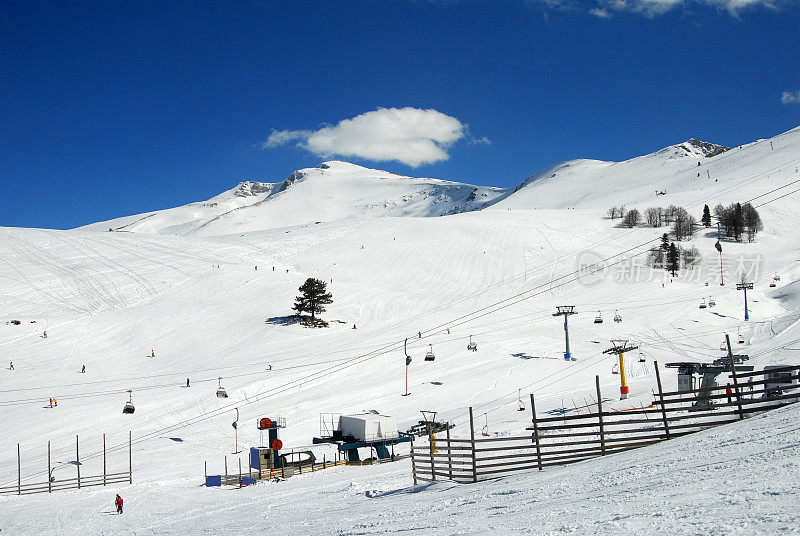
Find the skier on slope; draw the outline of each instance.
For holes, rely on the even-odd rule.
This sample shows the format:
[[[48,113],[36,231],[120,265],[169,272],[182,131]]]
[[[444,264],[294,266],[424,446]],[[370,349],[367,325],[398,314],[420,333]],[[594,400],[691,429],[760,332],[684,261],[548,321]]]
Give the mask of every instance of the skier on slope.
[[[117,494],[114,503],[116,507],[116,510],[118,514],[122,514],[123,512],[123,499],[119,496],[121,495]]]

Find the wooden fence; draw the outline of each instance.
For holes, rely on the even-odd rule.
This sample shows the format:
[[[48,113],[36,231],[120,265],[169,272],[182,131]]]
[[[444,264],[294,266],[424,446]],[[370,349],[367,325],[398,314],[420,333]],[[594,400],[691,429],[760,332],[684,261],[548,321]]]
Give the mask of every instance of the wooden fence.
[[[14,494],[18,495],[49,492],[70,489],[78,489],[88,487],[125,483],[132,484],[132,433],[129,433],[128,471],[111,473],[107,472],[106,437],[103,433],[103,473],[95,475],[81,475],[81,468],[79,444],[79,439],[76,434],[75,448],[76,458],[74,463],[77,474],[76,478],[56,479],[52,473],[50,443],[48,440],[47,455],[47,481],[41,482],[22,483],[21,458],[21,449],[18,443],[17,448],[18,460],[17,483],[13,485],[0,487],[0,494]]]
[[[578,462],[600,456],[631,450],[741,419],[800,400],[797,384],[800,377],[800,365],[755,372],[729,373],[733,384],[719,386],[700,392],[696,390],[666,392],[662,390],[658,364],[654,362],[658,388],[652,406],[623,411],[604,411],[598,376],[596,380],[597,399],[596,410],[581,414],[539,418],[536,413],[534,395],[530,395],[532,417],[531,434],[506,437],[476,437],[472,408],[469,409],[470,438],[452,438],[448,429],[444,438],[428,436],[428,442],[412,442],[411,453],[414,484],[442,479],[463,483],[469,483],[501,477],[518,471],[535,470]],[[793,386],[783,389],[775,388],[775,374],[783,374],[781,381],[793,382]]]

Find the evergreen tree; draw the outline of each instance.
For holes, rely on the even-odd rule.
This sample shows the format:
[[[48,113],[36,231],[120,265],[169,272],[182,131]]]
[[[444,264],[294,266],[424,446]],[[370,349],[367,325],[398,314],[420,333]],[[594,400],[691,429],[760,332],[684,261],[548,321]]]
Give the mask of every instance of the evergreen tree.
[[[311,319],[314,320],[316,314],[325,312],[326,309],[322,306],[332,303],[332,294],[326,291],[326,283],[320,279],[308,278],[305,282],[299,289],[302,294],[295,298],[295,303],[292,308],[299,314],[305,311],[311,313]]]
[[[662,234],[661,243],[661,247],[664,251],[668,251],[670,242],[669,243],[669,238],[667,233]]]
[[[702,216],[701,221],[705,227],[710,227],[711,225],[711,217],[710,210],[707,204],[704,207]]]
[[[676,273],[680,268],[680,254],[674,242],[670,244],[667,256],[667,264],[666,269],[671,272],[673,277],[677,274]]]

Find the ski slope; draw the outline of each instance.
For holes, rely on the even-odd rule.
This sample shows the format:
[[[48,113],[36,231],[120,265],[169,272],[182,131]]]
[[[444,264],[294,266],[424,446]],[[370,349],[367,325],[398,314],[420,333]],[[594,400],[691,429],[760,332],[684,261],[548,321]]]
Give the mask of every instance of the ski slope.
[[[609,460],[473,487],[438,485],[412,489],[408,462],[372,468],[342,468],[238,492],[201,489],[204,460],[216,474],[234,447],[234,407],[240,411],[239,446],[258,444],[257,417],[282,416],[288,421],[280,436],[287,448],[307,449],[319,429],[319,414],[376,410],[395,417],[402,430],[415,423],[426,408],[457,424],[453,434],[466,435],[466,410],[470,405],[490,435],[523,431],[529,417],[517,410],[517,393],[535,392],[539,412],[573,407],[591,399],[596,374],[610,399],[618,393],[618,377],[611,374],[612,358],[602,354],[613,337],[640,343],[641,354],[627,356],[632,397],[617,407],[649,403],[654,385],[652,361],[714,360],[724,333],[742,333],[751,364],[798,363],[798,201],[793,182],[800,180],[800,129],[708,157],[694,146],[675,146],[626,162],[570,161],[535,175],[513,190],[486,189],[431,179],[412,179],[338,162],[305,171],[291,183],[246,183],[208,202],[96,224],[72,231],[0,228],[0,349],[16,370],[1,369],[0,407],[6,431],[0,439],[0,483],[16,482],[16,443],[22,444],[22,477],[43,481],[47,440],[51,441],[56,479],[74,476],[74,437],[80,435],[83,474],[98,473],[103,432],[112,447],[127,445],[128,430],[133,432],[134,485],[119,487],[129,509],[123,518],[106,518],[116,489],[68,491],[45,497],[0,497],[0,529],[13,534],[119,532],[192,532],[198,517],[211,534],[246,528],[251,508],[264,528],[281,511],[283,533],[366,534],[400,531],[470,534],[494,526],[502,533],[525,532],[534,518],[553,533],[653,528],[640,520],[661,512],[672,532],[681,533],[679,511],[668,512],[670,500],[689,510],[691,502],[668,484],[652,490],[653,449],[663,454],[662,482],[691,453],[678,441],[623,456],[636,467],[630,486],[614,478]],[[605,216],[607,207],[683,206],[699,219],[703,206],[750,200],[758,207],[765,229],[752,244],[723,241],[726,285],[721,287],[715,230],[703,230],[683,246],[696,245],[704,259],[676,278],[642,265],[643,254],[667,228],[625,228]],[[315,331],[287,321],[297,289],[308,276],[326,280],[335,300],[324,315],[331,327]],[[696,492],[705,501],[723,481],[746,503],[766,504],[761,468],[752,467],[751,488],[731,482],[736,467],[716,464],[724,454],[708,453],[709,477]],[[708,446],[727,434],[764,434],[763,445],[775,445],[775,466],[797,457],[795,430],[770,438],[764,430],[796,415],[789,409],[772,424],[768,417],[704,436]],[[683,510],[696,534],[715,526],[740,527],[732,505],[713,495],[713,507],[702,513]],[[570,318],[571,363],[563,360],[563,328],[552,314],[562,304],[575,305],[579,314]],[[748,532],[772,533],[795,518],[779,508]],[[743,322],[743,297],[734,284],[744,271],[756,286],[748,295],[751,322]],[[635,499],[615,521],[606,509],[625,503],[631,489],[648,489],[646,498]],[[797,474],[774,477],[780,507]],[[404,397],[404,339],[414,360],[409,369],[409,397]],[[120,414],[131,388],[136,414]],[[569,496],[578,496],[590,509],[564,507]],[[607,496],[596,498],[603,477],[614,481]],[[125,449],[110,456],[114,465],[128,463]],[[421,359],[431,343],[437,358],[432,364]],[[334,456],[329,446],[313,446],[316,455]],[[516,493],[529,508],[506,505]],[[465,350],[470,334],[478,344],[478,353]],[[697,309],[710,296],[717,302],[714,309]],[[213,396],[220,381],[231,398]],[[664,383],[674,386],[675,378],[667,368]],[[59,400],[58,408],[45,407],[52,396]],[[768,286],[777,272],[781,278],[775,289]],[[612,527],[601,530],[592,516]],[[599,310],[606,322],[592,322]],[[619,310],[623,323],[610,321]]]

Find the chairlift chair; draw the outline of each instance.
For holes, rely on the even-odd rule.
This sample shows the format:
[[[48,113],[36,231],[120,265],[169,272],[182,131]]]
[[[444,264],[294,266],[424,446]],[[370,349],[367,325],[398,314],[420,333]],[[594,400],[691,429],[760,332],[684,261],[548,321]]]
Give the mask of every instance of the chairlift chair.
[[[612,367],[612,374],[619,374],[619,365],[616,363],[614,363]]]
[[[489,436],[488,419],[488,414],[485,414],[485,424],[481,432],[482,436],[487,437]]]
[[[615,323],[619,323],[622,322],[622,317],[615,309],[615,314],[613,319]]]
[[[216,396],[219,398],[228,398],[228,395],[226,391],[221,385],[221,377],[219,377],[218,380],[218,388],[216,391]]]
[[[705,299],[703,299],[703,301],[699,306],[700,309],[706,309],[707,307],[707,305]]]
[[[770,288],[774,288],[776,287],[776,283],[777,282],[774,281],[770,282],[769,286]]]
[[[645,363],[646,361],[645,357],[643,353],[640,348],[639,353],[639,359],[638,359],[640,363]]]
[[[472,335],[470,335],[469,338],[469,342],[467,346],[467,350],[470,351],[477,351],[477,345],[476,343],[472,341]]]
[[[598,311],[598,315],[599,316],[595,317],[594,322],[595,324],[599,324],[603,323],[603,319],[601,313],[601,311]]]
[[[518,411],[525,411],[525,406],[521,398],[521,390],[522,389],[518,390]]]
[[[710,307],[714,307],[716,304],[713,298],[714,297],[710,297],[708,302],[708,306]]]
[[[432,350],[432,344],[430,344],[430,348],[429,352],[426,353],[424,359],[426,361],[433,361],[435,360],[435,356]]]
[[[741,334],[739,329],[737,329],[738,339],[738,344],[744,344],[745,340],[743,335]]]
[[[720,344],[720,350],[723,351],[727,351],[728,348],[725,340],[723,340]]]
[[[780,281],[780,277],[778,273],[776,271],[776,273],[773,278],[774,281]]]
[[[125,405],[123,409],[123,414],[133,414],[135,411],[135,407],[132,402],[132,390],[128,390],[129,394],[129,401],[125,403]]]

